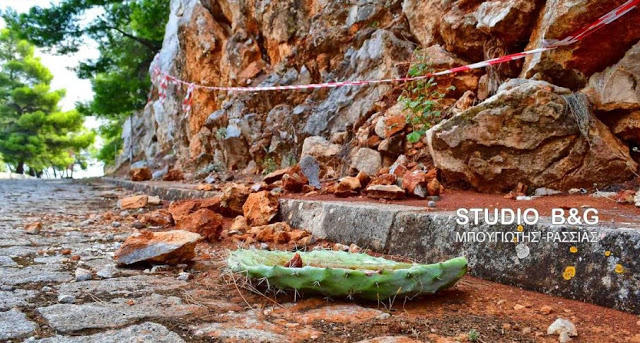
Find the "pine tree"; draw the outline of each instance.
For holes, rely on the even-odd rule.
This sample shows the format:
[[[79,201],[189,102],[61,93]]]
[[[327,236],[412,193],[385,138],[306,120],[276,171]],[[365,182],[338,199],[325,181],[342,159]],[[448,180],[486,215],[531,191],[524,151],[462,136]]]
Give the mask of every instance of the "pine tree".
[[[58,103],[65,95],[65,90],[51,90],[50,86],[52,75],[49,71],[34,54],[34,47],[26,41],[19,39],[17,35],[6,29],[0,32],[0,153],[5,161],[18,173],[24,173],[28,165],[31,175],[40,176],[43,170],[49,167],[65,169],[76,160],[73,157],[92,144],[95,137],[95,132],[83,131],[83,116],[77,111],[61,112]]]

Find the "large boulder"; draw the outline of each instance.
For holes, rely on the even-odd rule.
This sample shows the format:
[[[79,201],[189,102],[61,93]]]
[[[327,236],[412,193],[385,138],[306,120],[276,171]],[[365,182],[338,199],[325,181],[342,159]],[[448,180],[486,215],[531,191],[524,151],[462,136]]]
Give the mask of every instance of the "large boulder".
[[[503,192],[511,190],[520,182],[533,188],[544,187],[564,190],[576,187],[591,187],[596,183],[600,185],[627,180],[632,177],[638,165],[629,157],[629,151],[598,119],[591,115],[586,103],[581,103],[581,97],[564,88],[558,87],[543,81],[515,79],[502,85],[497,95],[435,126],[427,132],[428,145],[436,167],[440,168],[445,180],[451,182],[462,181],[483,192]]]
[[[409,21],[411,32],[421,44],[423,46],[428,46],[438,42],[440,37],[438,30],[441,19],[448,9],[445,1],[439,0],[404,0],[402,7],[403,13]]]
[[[601,72],[594,74],[589,80],[588,87],[582,91],[588,95],[597,110],[601,120],[610,127],[614,134],[624,141],[640,144],[640,43],[636,43],[619,62]]]
[[[596,108],[603,111],[624,110],[640,110],[640,41],[629,50],[628,50],[622,59],[615,64],[601,72],[595,74],[590,78],[588,87],[583,91],[588,94],[592,100]]]
[[[532,25],[535,19],[539,2],[527,0],[502,0],[484,1],[472,0],[470,1],[460,1],[452,2],[451,8],[440,20],[439,31],[446,49],[460,56],[477,61],[481,60],[487,56],[489,48],[503,48],[520,51],[522,41],[526,41],[530,36]]]
[[[521,76],[528,78],[534,77],[548,81],[558,85],[576,90],[584,86],[589,76],[618,61],[632,45],[640,39],[640,11],[633,10],[617,20],[609,24],[582,40],[573,44],[569,47],[557,49],[553,51],[532,55],[526,59]],[[534,49],[540,47],[544,41],[561,40],[596,21],[600,17],[627,1],[621,0],[602,1],[598,0],[552,0],[547,2],[534,29],[527,49]]]

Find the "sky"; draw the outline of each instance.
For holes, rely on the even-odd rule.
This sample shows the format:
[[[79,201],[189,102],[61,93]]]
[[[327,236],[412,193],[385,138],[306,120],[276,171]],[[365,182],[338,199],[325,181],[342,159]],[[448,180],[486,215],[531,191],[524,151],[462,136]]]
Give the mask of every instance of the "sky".
[[[61,56],[50,53],[41,49],[36,49],[36,55],[41,58],[42,63],[51,71],[54,77],[51,83],[52,89],[67,89],[66,97],[60,101],[60,105],[64,111],[74,109],[76,102],[84,102],[92,99],[94,94],[92,90],[90,81],[78,78],[72,68],[76,67],[81,60],[97,58],[99,53],[94,42],[88,41],[86,46],[77,53],[73,55],[67,55]],[[0,0],[0,11],[4,11],[8,8],[12,8],[20,13],[28,11],[32,6],[48,7],[51,2],[55,3],[59,0]],[[76,174],[80,177],[95,176],[102,176],[102,165],[91,166],[89,171],[80,171]],[[87,117],[85,120],[85,127],[92,129],[96,129],[101,123],[93,117]],[[0,29],[5,27],[6,23],[0,18]],[[97,142],[98,147],[102,142]]]

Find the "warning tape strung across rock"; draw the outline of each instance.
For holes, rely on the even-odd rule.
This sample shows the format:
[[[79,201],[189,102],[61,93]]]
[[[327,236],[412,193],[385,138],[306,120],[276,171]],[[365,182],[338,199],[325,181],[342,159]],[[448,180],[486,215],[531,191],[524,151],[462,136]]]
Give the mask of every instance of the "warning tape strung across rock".
[[[274,91],[283,90],[299,90],[342,87],[347,86],[360,86],[372,84],[407,82],[426,79],[431,77],[457,73],[522,59],[527,56],[540,53],[573,44],[585,38],[601,28],[623,16],[640,5],[640,0],[628,0],[628,1],[606,14],[590,25],[560,40],[543,40],[541,48],[525,51],[446,70],[413,77],[393,78],[387,79],[331,82],[314,84],[296,85],[272,86],[244,87],[228,87],[199,85],[181,80],[161,70],[157,67],[153,67],[152,84],[158,84],[158,91],[159,99],[162,103],[166,98],[169,83],[189,86],[183,104],[183,112],[189,112],[193,101],[193,92],[198,89],[240,92]]]

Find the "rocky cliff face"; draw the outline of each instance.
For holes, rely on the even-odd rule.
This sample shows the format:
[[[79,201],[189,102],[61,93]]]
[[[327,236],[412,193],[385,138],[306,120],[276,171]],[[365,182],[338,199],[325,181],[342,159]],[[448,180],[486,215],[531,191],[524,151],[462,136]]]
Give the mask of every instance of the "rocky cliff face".
[[[201,178],[214,169],[238,170],[250,174],[296,164],[304,147],[329,166],[323,172],[341,174],[359,163],[389,166],[402,154],[415,161],[433,163],[443,171],[443,177],[487,191],[502,191],[520,182],[534,186],[565,187],[616,182],[632,177],[637,166],[629,149],[640,143],[640,114],[639,69],[640,10],[636,10],[576,45],[486,70],[437,79],[439,89],[447,89],[438,103],[447,119],[430,131],[427,138],[411,144],[405,138],[412,128],[402,122],[407,113],[396,100],[404,85],[391,84],[298,91],[239,93],[196,91],[191,114],[182,113],[181,102],[187,89],[170,85],[165,102],[155,99],[124,126],[125,158],[131,149],[136,160],[143,160],[158,170],[170,164]],[[349,80],[380,79],[404,76],[417,48],[425,52],[432,68],[437,70],[538,47],[544,39],[559,39],[594,20],[625,1],[569,0],[506,1],[451,0],[306,0],[173,0],[163,48],[157,59],[157,66],[181,79],[205,85],[261,86],[302,84]],[[576,118],[567,99],[580,98],[579,93],[587,95],[587,127]],[[389,130],[395,119],[398,129]]]

